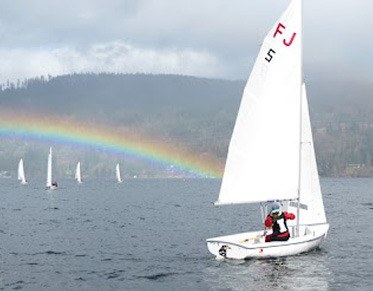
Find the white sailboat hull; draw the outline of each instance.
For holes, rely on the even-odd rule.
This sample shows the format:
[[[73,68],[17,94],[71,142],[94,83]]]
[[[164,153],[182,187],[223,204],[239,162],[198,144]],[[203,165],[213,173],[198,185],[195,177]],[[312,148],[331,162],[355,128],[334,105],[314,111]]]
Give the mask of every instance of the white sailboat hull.
[[[53,186],[46,186],[46,189],[49,190],[55,190],[59,187],[55,186],[51,185]]]
[[[300,230],[301,236],[292,238],[285,242],[264,242],[265,237],[263,231],[250,232],[231,235],[218,237],[207,239],[207,245],[210,252],[218,258],[233,259],[266,258],[286,256],[296,255],[302,253],[307,252],[318,247],[322,243],[326,236],[329,228],[329,223],[314,225],[300,226]],[[290,231],[293,233],[294,229]]]

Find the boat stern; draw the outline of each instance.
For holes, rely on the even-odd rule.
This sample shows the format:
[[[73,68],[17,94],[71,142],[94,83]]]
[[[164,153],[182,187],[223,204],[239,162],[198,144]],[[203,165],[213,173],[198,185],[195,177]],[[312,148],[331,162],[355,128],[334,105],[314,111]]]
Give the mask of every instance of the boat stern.
[[[252,249],[246,247],[251,246],[257,246],[264,243],[264,239],[265,235],[263,230],[254,232],[243,233],[231,235],[212,238],[206,240],[207,246],[209,251],[219,259],[227,258],[230,259],[244,259],[251,255]]]
[[[212,241],[207,240],[207,245],[208,249],[218,260],[221,259],[231,259],[242,260],[246,258],[247,256],[247,250],[244,249],[237,245],[230,243],[226,242]]]

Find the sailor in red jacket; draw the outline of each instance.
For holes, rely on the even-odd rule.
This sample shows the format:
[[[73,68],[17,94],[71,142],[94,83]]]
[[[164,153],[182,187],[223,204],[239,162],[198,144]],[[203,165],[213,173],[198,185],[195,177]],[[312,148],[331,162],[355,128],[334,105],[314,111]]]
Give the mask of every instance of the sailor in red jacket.
[[[266,242],[277,241],[287,241],[290,237],[289,229],[288,229],[286,221],[295,219],[295,215],[292,213],[282,212],[280,208],[281,206],[278,202],[274,202],[272,205],[270,214],[267,217],[265,221],[265,226],[268,228],[272,228],[273,231],[272,234],[266,236],[265,239]]]

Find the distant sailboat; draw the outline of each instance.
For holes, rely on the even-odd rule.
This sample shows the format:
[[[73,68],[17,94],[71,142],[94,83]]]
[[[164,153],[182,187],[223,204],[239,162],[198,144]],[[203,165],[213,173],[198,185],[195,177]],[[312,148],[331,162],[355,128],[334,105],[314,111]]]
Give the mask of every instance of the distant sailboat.
[[[52,149],[50,146],[48,158],[47,176],[46,188],[52,190],[57,189],[58,185],[57,182],[53,181],[52,183]]]
[[[225,169],[217,205],[252,203],[260,203],[262,208],[263,222],[267,214],[267,204],[276,201],[281,202],[285,211],[296,212],[296,222],[287,221],[291,235],[288,241],[265,242],[265,230],[223,236],[207,239],[208,250],[218,258],[241,259],[257,257],[275,257],[293,255],[309,251],[319,246],[326,237],[329,226],[326,219],[316,162],[305,86],[303,82],[302,47],[302,0],[293,0],[282,16],[276,23],[265,39],[244,91],[236,122],[230,143]]]
[[[24,167],[23,163],[23,159],[21,158],[18,164],[18,180],[20,180],[22,185],[24,185],[28,184],[28,183],[25,177]]]
[[[122,183],[123,182],[121,178],[121,176],[119,164],[116,164],[116,178],[118,183]]]
[[[82,183],[81,174],[81,167],[80,162],[78,162],[76,168],[75,175],[75,179],[76,179],[78,183]]]

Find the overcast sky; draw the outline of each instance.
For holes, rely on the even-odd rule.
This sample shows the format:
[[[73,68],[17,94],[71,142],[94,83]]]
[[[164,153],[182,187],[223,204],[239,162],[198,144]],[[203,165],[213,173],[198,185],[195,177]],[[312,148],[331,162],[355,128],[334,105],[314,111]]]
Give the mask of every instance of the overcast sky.
[[[49,74],[53,76],[75,72],[170,73],[234,79],[243,79],[247,78],[264,37],[291,0],[26,0],[0,0],[0,82]],[[371,79],[373,62],[373,0],[304,0],[304,58],[306,70],[336,72],[350,76]]]

